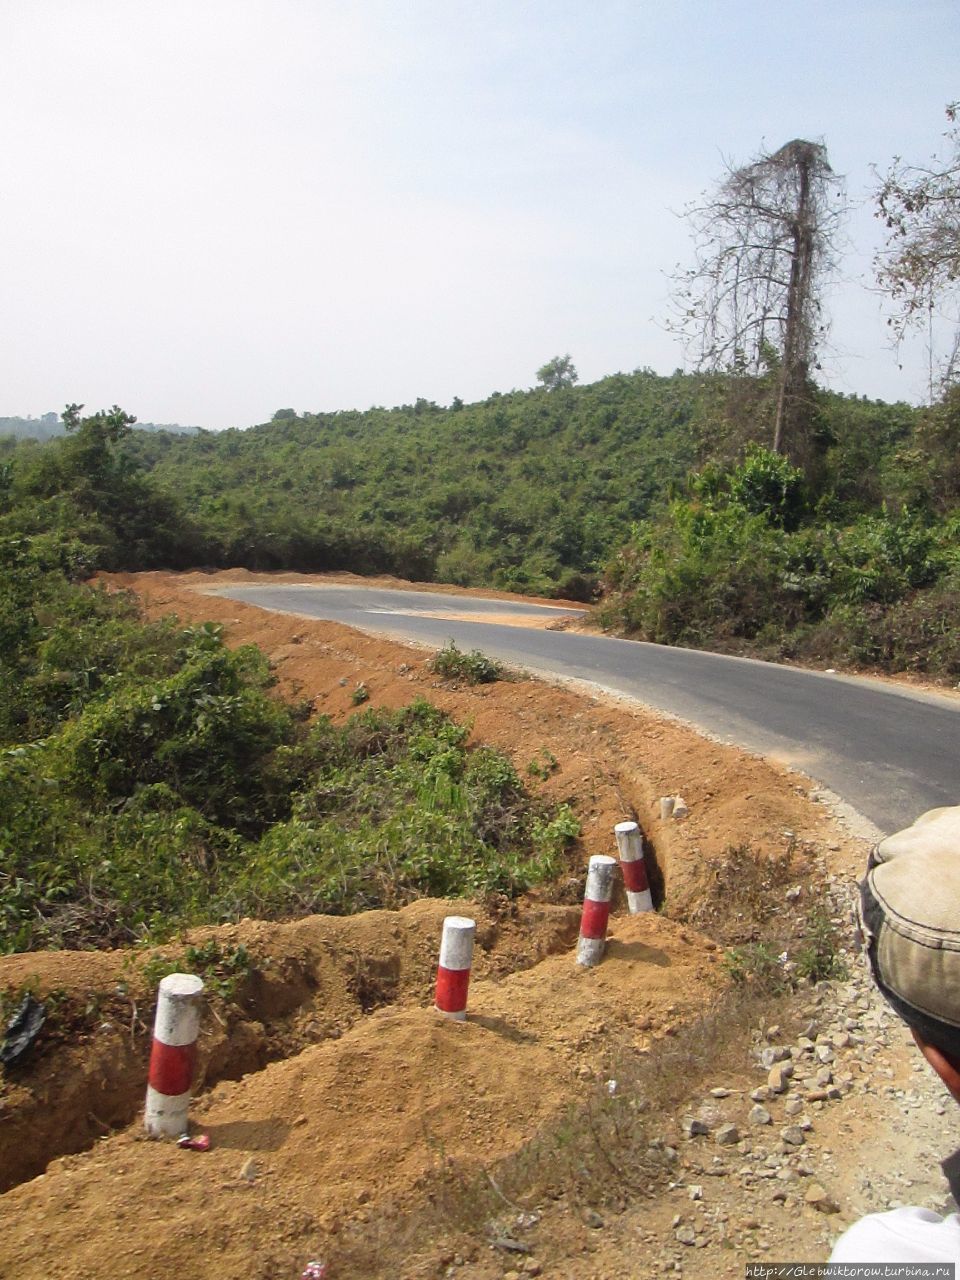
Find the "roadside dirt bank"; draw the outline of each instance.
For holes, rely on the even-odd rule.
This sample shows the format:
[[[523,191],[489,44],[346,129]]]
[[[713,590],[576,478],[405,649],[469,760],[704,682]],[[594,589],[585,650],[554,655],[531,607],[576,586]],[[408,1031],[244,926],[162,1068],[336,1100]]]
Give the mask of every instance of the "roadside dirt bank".
[[[275,664],[282,691],[339,720],[354,712],[350,692],[362,679],[374,705],[399,706],[421,695],[472,726],[473,738],[503,748],[526,777],[530,761],[557,760],[547,779],[529,783],[575,806],[584,828],[570,874],[570,897],[579,893],[586,856],[613,850],[612,825],[630,816],[641,822],[667,914],[614,920],[608,958],[596,971],[577,971],[570,952],[578,911],[533,899],[509,910],[486,904],[457,904],[481,922],[481,945],[467,1024],[443,1024],[429,1008],[439,922],[451,904],[424,901],[399,912],[271,925],[252,921],[189,935],[250,951],[252,975],[237,995],[237,1014],[216,1005],[204,1028],[205,1076],[194,1118],[213,1141],[206,1155],[141,1141],[137,1119],[81,1154],[67,1154],[1,1198],[0,1274],[21,1277],[159,1277],[175,1267],[186,1277],[295,1277],[310,1256],[337,1256],[340,1240],[366,1233],[377,1245],[377,1263],[352,1264],[344,1248],[339,1275],[494,1277],[525,1272],[530,1256],[447,1242],[410,1256],[396,1223],[417,1212],[447,1164],[485,1169],[517,1149],[610,1071],[618,1057],[648,1050],[721,999],[727,980],[716,943],[685,921],[703,919],[731,848],[746,843],[773,860],[792,848],[799,883],[811,889],[828,868],[843,879],[860,869],[864,850],[811,795],[807,780],[648,713],[528,679],[476,688],[451,687],[430,672],[424,652],[332,624],[276,615],[201,592],[220,582],[254,579],[237,573],[116,575],[108,583],[138,591],[148,615],[223,622],[229,643],[258,643]],[[104,1113],[103,1102],[115,1093],[132,1107],[143,1082],[149,995],[142,971],[131,976],[127,954],[13,956],[0,961],[0,986],[13,990],[27,982],[94,1005],[78,1044],[55,1043],[0,1094],[0,1156],[30,1142],[31,1124],[77,1128],[85,1105],[104,1130],[125,1117]],[[646,1276],[677,1269],[675,1254],[637,1247],[636,1226],[586,1223],[578,1204],[543,1209],[551,1232],[537,1247],[548,1275]],[[739,1275],[747,1258],[769,1256],[761,1234],[746,1232],[718,1263],[690,1274]],[[667,793],[684,795],[690,817],[662,824],[657,799]],[[673,1230],[659,1199],[641,1212],[656,1241]],[[389,1205],[394,1226],[385,1238],[376,1224]]]
[[[231,583],[260,581],[396,583],[388,579],[355,579],[350,575],[253,575],[242,569],[218,573],[102,575],[108,587],[135,590],[150,618],[174,614],[186,622],[210,619],[222,623],[229,643],[257,643],[274,664],[282,695],[308,699],[314,711],[340,721],[356,711],[351,694],[362,680],[374,706],[400,707],[420,695],[472,727],[472,737],[507,752],[524,778],[551,800],[572,802],[583,825],[580,854],[610,853],[614,823],[631,817],[639,822],[672,914],[678,916],[709,880],[709,865],[731,845],[747,842],[772,854],[791,846],[840,854],[849,847],[851,868],[858,865],[858,848],[823,805],[811,802],[811,792],[819,795],[808,779],[732,747],[710,741],[666,717],[611,698],[594,697],[530,677],[483,686],[454,686],[438,678],[429,668],[429,655],[423,650],[337,624],[272,613],[206,592]],[[680,793],[689,805],[689,818],[664,824],[659,819],[659,797]],[[542,782],[527,772],[530,763],[545,764],[547,751],[558,765]]]

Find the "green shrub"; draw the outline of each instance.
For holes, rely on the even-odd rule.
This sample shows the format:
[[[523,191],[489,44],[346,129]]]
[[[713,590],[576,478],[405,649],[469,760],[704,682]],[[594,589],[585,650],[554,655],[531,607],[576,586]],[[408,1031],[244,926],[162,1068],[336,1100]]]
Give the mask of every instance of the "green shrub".
[[[50,744],[58,774],[67,786],[84,795],[92,794],[100,804],[115,804],[133,795],[136,788],[164,781],[173,786],[184,799],[213,821],[253,831],[275,817],[268,775],[260,766],[271,751],[293,736],[292,713],[263,692],[271,677],[261,652],[249,646],[232,652],[206,635],[201,642],[189,644],[178,671],[160,680],[131,682],[86,706]]]
[[[466,748],[468,731],[422,700],[398,711],[361,710],[339,728],[324,718],[311,727],[265,693],[272,679],[262,655],[250,648],[229,652],[214,625],[179,630],[171,625],[139,631],[124,602],[99,597],[76,603],[91,633],[81,652],[95,654],[98,628],[110,655],[78,696],[77,712],[47,678],[34,686],[46,700],[31,718],[53,724],[47,738],[0,749],[0,950],[118,945],[165,938],[179,928],[257,913],[275,918],[309,910],[348,912],[369,906],[399,904],[421,894],[516,893],[557,873],[560,852],[578,830],[573,816],[530,799],[509,760],[486,747]],[[50,661],[65,655],[58,623],[36,624]],[[161,675],[150,673],[152,651]]]
[[[465,653],[458,648],[452,638],[445,647],[439,651],[431,661],[430,666],[433,671],[445,678],[453,680],[462,680],[468,684],[491,683],[505,678],[505,670],[502,664],[477,650]]]
[[[170,960],[155,954],[141,968],[141,975],[149,988],[155,988],[164,977],[176,972],[194,974],[203,978],[206,990],[226,1001],[232,1000],[243,982],[254,971],[251,957],[244,944],[225,950],[212,938],[199,946],[188,945],[182,955]]]
[[[796,975],[814,982],[826,980],[842,980],[848,976],[846,964],[839,953],[837,931],[823,905],[816,905],[809,913],[805,923],[803,940],[795,954]]]
[[[361,681],[356,685],[351,694],[351,704],[355,706],[361,705],[369,700],[370,696],[369,690],[365,682]]]

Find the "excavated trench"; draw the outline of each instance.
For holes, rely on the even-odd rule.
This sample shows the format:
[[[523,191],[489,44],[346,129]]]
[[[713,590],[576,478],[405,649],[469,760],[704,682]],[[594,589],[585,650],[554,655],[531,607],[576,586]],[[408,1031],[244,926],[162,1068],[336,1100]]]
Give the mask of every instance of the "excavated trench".
[[[558,767],[539,787],[546,801],[571,803],[583,822],[578,857],[613,852],[612,826],[628,816],[640,821],[658,913],[628,918],[615,900],[607,958],[598,968],[580,972],[572,961],[583,883],[579,868],[560,889],[561,905],[533,897],[510,908],[422,900],[400,911],[196,930],[180,946],[159,949],[167,968],[179,967],[184,947],[214,940],[226,954],[244,947],[250,958],[229,1001],[219,997],[209,974],[195,1119],[213,1139],[206,1156],[138,1141],[157,976],[150,953],[37,953],[0,959],[0,989],[12,994],[28,986],[46,999],[51,1016],[30,1057],[0,1077],[0,1186],[10,1189],[0,1267],[30,1280],[50,1273],[36,1255],[37,1232],[70,1277],[138,1275],[145,1255],[162,1249],[167,1264],[201,1280],[224,1274],[295,1274],[304,1257],[321,1256],[328,1232],[414,1190],[437,1160],[462,1159],[482,1167],[525,1144],[542,1123],[574,1102],[589,1082],[605,1081],[617,1053],[639,1051],[701,1013],[726,989],[718,911],[735,914],[738,941],[751,939],[751,894],[735,897],[721,873],[733,847],[748,843],[771,859],[788,846],[799,849],[798,881],[816,878],[811,854],[841,847],[830,815],[809,801],[804,781],[654,716],[527,680],[469,690],[439,685],[419,652],[334,626],[268,615],[235,602],[198,597],[173,575],[147,575],[134,583],[154,617],[176,610],[182,620],[216,618],[226,625],[231,643],[259,642],[277,666],[282,690],[298,697],[307,689],[317,709],[339,719],[350,715],[349,688],[362,676],[382,706],[403,706],[419,692],[474,728],[474,738],[508,751],[520,773],[548,747]],[[447,1024],[430,1011],[442,917],[453,912],[477,918],[478,936],[467,1023]],[[679,791],[689,803],[690,818],[667,826],[658,821],[658,796]],[[241,1173],[254,1154],[261,1170],[254,1184]]]
[[[583,875],[573,875],[550,891],[551,901],[529,898],[481,904],[422,899],[398,911],[373,911],[349,917],[316,916],[279,924],[246,920],[237,925],[200,928],[185,934],[182,944],[141,951],[32,953],[0,959],[0,987],[10,1002],[28,989],[47,1004],[49,1018],[35,1045],[18,1064],[7,1066],[0,1083],[0,1193],[39,1175],[55,1158],[86,1151],[101,1139],[129,1126],[142,1110],[157,986],[161,973],[184,967],[183,952],[215,945],[222,957],[246,956],[227,991],[216,970],[207,976],[207,1013],[200,1034],[195,1092],[200,1110],[216,1085],[260,1074],[272,1063],[293,1059],[312,1046],[332,1043],[384,1008],[429,1009],[432,1004],[439,938],[445,914],[468,914],[478,921],[472,982],[501,983],[573,948],[579,929]],[[670,908],[682,943],[692,942],[682,923],[691,923],[716,962],[715,938],[727,943],[719,916],[729,916],[728,893],[717,889],[728,865],[740,878],[739,848],[698,867],[683,847],[667,839],[659,848],[646,832],[643,849],[654,902],[659,909],[678,878],[686,889]],[[611,905],[612,920],[626,913],[625,892],[618,876]],[[598,1037],[588,1018],[573,1047],[580,1050]],[[650,1018],[638,1018],[641,1031],[654,1024]],[[670,965],[667,954],[655,963]]]
[[[580,904],[539,901],[533,896],[522,901],[480,904],[423,899],[397,911],[373,911],[350,917],[315,916],[280,924],[250,921],[190,931],[183,944],[144,951],[32,953],[0,960],[0,986],[10,997],[28,988],[48,1005],[48,1023],[22,1062],[6,1068],[0,1098],[0,1192],[41,1174],[53,1158],[85,1151],[102,1138],[127,1127],[142,1110],[157,982],[161,973],[185,967],[182,958],[187,946],[200,950],[215,943],[221,955],[247,957],[228,992],[215,971],[207,976],[207,1011],[199,1042],[195,1095],[200,1098],[220,1083],[249,1077],[312,1046],[338,1041],[365,1019],[388,1007],[429,1009],[432,1004],[438,945],[444,915],[466,913],[478,920],[477,944],[472,981],[500,983],[573,949],[579,929]],[[689,896],[676,924],[684,944],[683,920],[691,922],[708,948],[716,949],[709,937],[722,937],[715,908],[728,898],[716,889],[725,864],[714,860],[702,881],[703,893]],[[656,907],[661,907],[671,868],[669,854],[662,861],[648,838],[644,850]],[[625,897],[619,877],[611,905],[614,920],[625,913]],[[579,897],[582,878],[572,877],[553,894]],[[578,1047],[596,1037],[588,1024]]]
[[[386,1006],[430,1006],[442,916],[467,911],[479,921],[474,977],[498,980],[569,948],[577,935],[580,911],[572,905],[504,904],[500,912],[470,904],[423,900],[397,912],[372,912],[353,917],[314,917],[279,925],[253,923],[193,931],[187,941],[198,947],[213,940],[228,956],[242,945],[251,959],[226,999],[214,973],[208,983],[208,1010],[199,1041],[198,1095],[222,1081],[240,1079],[278,1060],[293,1057],[308,1046],[340,1038],[361,1019]],[[3,960],[0,981],[10,995],[29,988],[47,1005],[48,1020],[37,1041],[20,1062],[6,1067],[0,1103],[0,1189],[5,1190],[42,1172],[53,1158],[86,1150],[100,1138],[131,1123],[143,1105],[157,971],[173,968],[183,946],[146,952],[40,953]]]

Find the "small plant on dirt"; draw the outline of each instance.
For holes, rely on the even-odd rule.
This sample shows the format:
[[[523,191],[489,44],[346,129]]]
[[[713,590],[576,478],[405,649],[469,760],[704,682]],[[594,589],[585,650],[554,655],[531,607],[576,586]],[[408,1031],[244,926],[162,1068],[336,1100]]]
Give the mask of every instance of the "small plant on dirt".
[[[774,996],[786,994],[791,988],[790,978],[784,967],[785,953],[777,954],[768,943],[750,943],[731,948],[724,955],[724,966],[735,984],[749,986],[759,993]]]
[[[451,639],[446,646],[437,653],[430,663],[431,670],[444,678],[463,681],[470,684],[492,683],[506,678],[505,670],[502,664],[477,650],[465,653],[459,649],[455,642]]]
[[[541,748],[540,753],[527,764],[527,773],[544,781],[559,770],[559,763],[555,755],[548,748]]]
[[[351,694],[351,701],[352,705],[357,706],[361,705],[369,700],[370,694],[368,687],[364,681],[359,681]]]
[[[225,951],[215,940],[211,939],[199,946],[188,946],[182,956],[172,959],[159,955],[152,956],[142,967],[141,974],[148,987],[154,989],[164,977],[176,972],[185,972],[195,974],[203,978],[207,991],[228,1002],[233,998],[239,985],[252,972],[252,960],[246,948],[242,944]]]
[[[535,818],[532,825],[532,838],[541,858],[550,860],[550,869],[544,871],[548,876],[559,873],[559,852],[581,834],[581,823],[571,808],[565,804],[561,804],[550,819]]]
[[[796,975],[814,982],[828,980],[843,980],[847,975],[847,967],[838,949],[837,931],[829,915],[823,906],[817,905],[808,914],[803,945],[797,951],[795,957]]]

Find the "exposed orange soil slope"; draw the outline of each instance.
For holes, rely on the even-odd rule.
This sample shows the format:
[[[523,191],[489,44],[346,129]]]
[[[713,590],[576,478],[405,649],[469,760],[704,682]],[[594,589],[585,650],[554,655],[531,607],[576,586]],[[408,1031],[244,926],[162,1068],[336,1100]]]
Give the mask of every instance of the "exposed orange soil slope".
[[[608,957],[598,969],[581,972],[572,961],[577,911],[533,898],[513,908],[459,903],[480,922],[479,949],[467,1024],[446,1024],[428,1008],[439,924],[451,904],[428,902],[340,921],[320,917],[280,926],[253,922],[192,934],[249,946],[255,972],[241,994],[242,1017],[208,1017],[203,1046],[206,1079],[194,1115],[213,1143],[206,1155],[140,1140],[138,1121],[81,1154],[66,1155],[1,1198],[0,1274],[21,1278],[152,1277],[295,1277],[307,1258],[325,1254],[347,1220],[374,1215],[379,1202],[415,1203],[425,1177],[448,1157],[485,1164],[517,1148],[627,1046],[644,1046],[711,1002],[724,979],[716,945],[666,916],[614,917]],[[136,588],[149,614],[222,621],[230,643],[257,642],[275,662],[282,687],[338,720],[353,712],[349,692],[363,679],[375,705],[399,706],[420,694],[473,726],[473,738],[505,749],[521,770],[546,747],[560,766],[541,786],[545,796],[573,803],[585,829],[571,866],[571,884],[579,884],[586,855],[613,850],[613,823],[632,816],[641,821],[674,918],[697,905],[727,847],[745,840],[773,855],[794,841],[808,859],[843,842],[825,809],[809,801],[804,780],[643,711],[606,703],[530,679],[469,689],[448,687],[429,671],[423,652],[331,624],[268,613],[195,590],[250,574],[115,576],[111,584]],[[34,974],[41,990],[104,993],[104,1023],[75,1046],[53,1045],[8,1081],[0,1102],[0,1157],[29,1140],[30,1125],[70,1127],[91,1095],[69,1085],[71,1075],[130,1099],[144,1086],[149,998],[136,969],[118,955],[38,955],[0,959],[0,985],[15,987]],[[690,818],[661,825],[657,797],[678,791],[688,800]],[[130,987],[111,1004],[118,971],[127,975]]]

